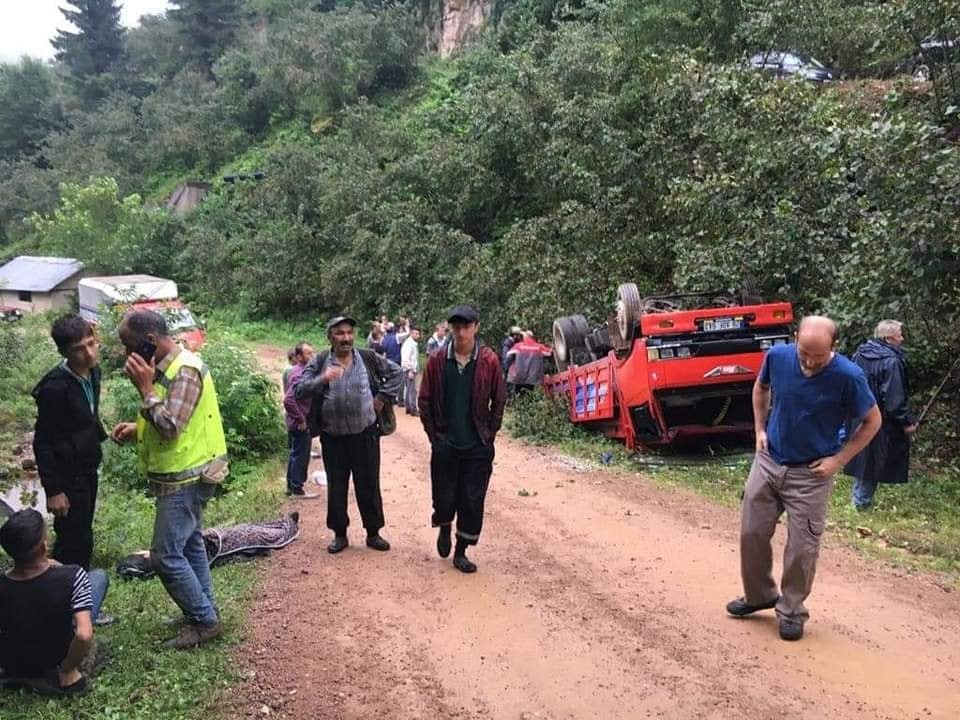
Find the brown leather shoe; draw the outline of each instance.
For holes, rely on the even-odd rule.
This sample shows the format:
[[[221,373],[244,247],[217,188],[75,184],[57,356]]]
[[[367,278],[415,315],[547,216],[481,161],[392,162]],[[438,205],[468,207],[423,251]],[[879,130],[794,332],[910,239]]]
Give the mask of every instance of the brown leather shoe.
[[[222,634],[222,624],[219,622],[212,626],[206,626],[190,623],[184,626],[178,635],[165,643],[166,647],[174,649],[186,649],[195,647],[217,637]]]

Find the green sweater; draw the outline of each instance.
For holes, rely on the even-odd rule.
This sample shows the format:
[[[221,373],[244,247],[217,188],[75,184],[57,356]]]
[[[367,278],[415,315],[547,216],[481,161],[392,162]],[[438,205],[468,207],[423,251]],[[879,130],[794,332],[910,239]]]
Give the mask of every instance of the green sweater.
[[[447,420],[446,444],[456,449],[465,450],[473,448],[481,444],[481,440],[474,426],[471,408],[473,380],[477,362],[473,359],[461,370],[455,358],[448,358],[444,366],[443,383],[444,410]]]

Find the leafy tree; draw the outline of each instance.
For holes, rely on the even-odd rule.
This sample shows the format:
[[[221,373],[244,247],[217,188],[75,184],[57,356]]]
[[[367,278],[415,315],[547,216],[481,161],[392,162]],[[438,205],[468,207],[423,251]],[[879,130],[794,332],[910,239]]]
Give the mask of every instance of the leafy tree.
[[[55,78],[52,69],[40,61],[25,56],[18,64],[0,64],[0,159],[15,160],[22,157],[36,154],[40,150],[45,136],[59,125],[62,119],[56,92]]]
[[[152,160],[146,152],[147,137],[141,117],[141,100],[121,91],[109,96],[93,111],[68,113],[68,130],[48,136],[48,146],[45,153],[59,182],[84,182],[92,176],[108,176],[114,178],[124,194],[141,187]]]
[[[178,74],[171,82],[145,99],[141,104],[142,120],[145,135],[144,150],[151,166],[156,169],[187,171],[195,168],[203,172],[209,172],[226,162],[233,153],[244,146],[245,138],[242,129],[238,128],[226,117],[214,82],[198,71],[187,69]]]
[[[112,84],[111,80],[103,76],[115,68],[123,56],[123,29],[120,23],[120,7],[115,0],[70,0],[66,7],[61,7],[61,13],[78,31],[58,30],[52,44],[56,50],[56,58],[66,66],[82,100],[89,106],[107,94]]]
[[[168,12],[168,17],[178,25],[181,39],[181,53],[201,70],[209,75],[215,62],[236,38],[242,19],[242,0],[173,0],[172,7]]]
[[[149,273],[164,275],[170,271],[171,245],[175,223],[164,209],[145,209],[138,194],[120,198],[117,182],[110,178],[95,178],[85,185],[67,183],[60,187],[60,204],[47,216],[36,213],[29,218],[28,225],[33,234],[36,247],[41,251],[53,255],[75,257],[83,261],[91,270],[110,274]]]
[[[126,67],[127,83],[135,94],[142,97],[154,91],[177,74],[188,62],[181,49],[182,40],[178,24],[166,16],[156,15],[142,16],[139,26],[129,29],[126,33]]]

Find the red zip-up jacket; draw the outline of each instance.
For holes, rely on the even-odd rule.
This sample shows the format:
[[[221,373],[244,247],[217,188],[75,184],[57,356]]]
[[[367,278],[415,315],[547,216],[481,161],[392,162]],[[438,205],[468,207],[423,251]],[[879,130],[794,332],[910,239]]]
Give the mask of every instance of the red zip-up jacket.
[[[506,400],[506,388],[498,356],[492,349],[479,343],[472,389],[472,417],[476,431],[485,445],[491,445],[501,426]],[[421,421],[431,443],[444,435],[446,427],[444,411],[443,374],[448,355],[448,348],[441,348],[429,357],[419,393],[418,406]]]

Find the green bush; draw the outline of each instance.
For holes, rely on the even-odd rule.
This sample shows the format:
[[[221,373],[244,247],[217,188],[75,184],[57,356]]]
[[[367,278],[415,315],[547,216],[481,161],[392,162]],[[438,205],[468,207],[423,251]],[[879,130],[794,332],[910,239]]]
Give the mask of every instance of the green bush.
[[[118,185],[114,178],[93,178],[86,185],[64,184],[60,189],[61,196],[59,206],[46,216],[35,212],[28,220],[34,246],[42,253],[77,258],[86,263],[86,270],[111,274],[146,273],[165,275],[170,269],[172,238],[177,224],[165,210],[144,208],[141,197],[135,194],[120,199]]]
[[[586,438],[586,434],[582,429],[571,422],[569,416],[569,406],[566,397],[557,397],[547,394],[541,387],[537,387],[534,391],[522,394],[513,399],[506,417],[506,427],[514,436],[537,443],[559,443],[570,440]]]

